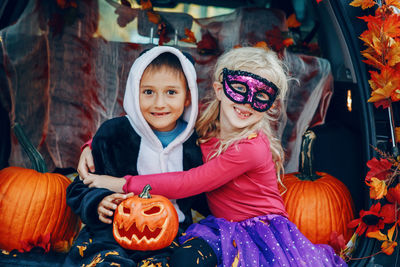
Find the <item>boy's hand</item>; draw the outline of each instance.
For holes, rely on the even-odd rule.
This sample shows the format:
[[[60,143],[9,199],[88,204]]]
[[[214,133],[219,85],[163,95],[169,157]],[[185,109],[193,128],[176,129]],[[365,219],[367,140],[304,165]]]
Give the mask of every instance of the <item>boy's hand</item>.
[[[90,172],[94,172],[95,170],[93,158],[91,151],[91,147],[87,146],[82,150],[79,161],[77,171],[79,175],[81,180],[85,180]]]
[[[99,203],[97,211],[99,216],[99,220],[103,222],[103,223],[110,224],[112,223],[112,219],[108,218],[113,216],[114,212],[118,205],[119,204],[124,200],[134,195],[133,193],[123,194],[118,193],[114,193],[114,194],[107,196]]]
[[[105,175],[99,175],[88,173],[87,177],[83,181],[84,184],[88,185],[88,187],[105,188],[118,193],[124,193],[123,188],[124,184],[125,186],[126,180],[123,178],[119,178],[111,176]]]

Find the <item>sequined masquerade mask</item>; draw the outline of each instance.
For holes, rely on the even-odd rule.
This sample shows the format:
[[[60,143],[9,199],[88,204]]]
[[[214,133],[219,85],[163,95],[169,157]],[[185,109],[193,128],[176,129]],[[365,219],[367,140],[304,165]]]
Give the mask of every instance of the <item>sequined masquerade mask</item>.
[[[277,86],[270,81],[262,77],[252,73],[244,71],[238,70],[230,70],[224,67],[223,72],[223,79],[222,83],[225,94],[230,100],[236,103],[240,104],[244,104],[249,103],[254,110],[261,112],[267,111],[272,105],[276,97],[279,90]]]

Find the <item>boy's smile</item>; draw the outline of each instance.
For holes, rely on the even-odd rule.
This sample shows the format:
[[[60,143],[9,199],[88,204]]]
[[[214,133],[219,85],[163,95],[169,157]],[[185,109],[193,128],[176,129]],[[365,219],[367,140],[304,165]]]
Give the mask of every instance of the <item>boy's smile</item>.
[[[139,102],[141,111],[143,116],[153,130],[160,131],[170,131],[174,129],[176,125],[176,121],[180,118],[184,110],[190,103],[190,92],[187,92],[186,80],[183,74],[162,66],[160,69],[155,69],[151,68],[144,71],[140,83]]]

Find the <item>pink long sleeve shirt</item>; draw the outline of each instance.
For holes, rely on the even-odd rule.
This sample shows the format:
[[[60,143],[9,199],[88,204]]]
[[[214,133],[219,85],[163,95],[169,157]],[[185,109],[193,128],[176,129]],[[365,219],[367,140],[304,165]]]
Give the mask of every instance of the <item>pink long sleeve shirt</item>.
[[[253,217],[269,214],[276,214],[288,217],[278,188],[276,174],[268,139],[263,133],[259,133],[255,138],[244,139],[237,144],[229,147],[224,153],[207,161],[207,157],[213,153],[218,140],[215,138],[201,145],[204,163],[203,165],[186,171],[136,176],[125,176],[126,183],[122,189],[126,192],[140,193],[146,184],[150,184],[152,188],[151,193],[161,195],[171,199],[183,198],[205,192],[210,210],[214,216],[233,221],[239,221]]]

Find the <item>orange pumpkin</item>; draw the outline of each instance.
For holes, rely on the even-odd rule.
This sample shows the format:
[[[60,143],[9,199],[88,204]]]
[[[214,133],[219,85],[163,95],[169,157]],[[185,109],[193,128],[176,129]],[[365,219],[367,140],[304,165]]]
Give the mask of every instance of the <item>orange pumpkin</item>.
[[[284,176],[283,183],[286,187],[286,191],[282,196],[290,219],[309,240],[314,243],[319,243],[328,244],[332,232],[335,231],[340,235],[341,233],[347,242],[352,237],[353,231],[346,226],[354,217],[354,205],[350,193],[345,185],[338,179],[324,172],[315,172],[312,163],[312,148],[315,138],[315,133],[309,130],[304,134],[303,139],[299,167],[299,172],[288,174]],[[282,193],[285,189],[281,188]]]
[[[119,204],[115,212],[113,224],[113,234],[116,241],[124,248],[134,250],[156,250],[161,249],[171,244],[177,234],[179,225],[178,216],[174,206],[167,198],[159,195],[155,195],[151,196],[149,192],[151,189],[150,185],[146,185],[139,196],[136,195],[125,200]]]
[[[39,246],[43,247],[47,251],[50,249],[61,252],[69,249],[73,240],[80,228],[80,220],[66,204],[66,189],[70,182],[68,178],[60,174],[54,173],[40,173],[32,169],[28,169],[19,167],[8,167],[0,171],[0,245],[1,249],[10,251],[14,249],[21,251],[29,251],[32,247]]]

